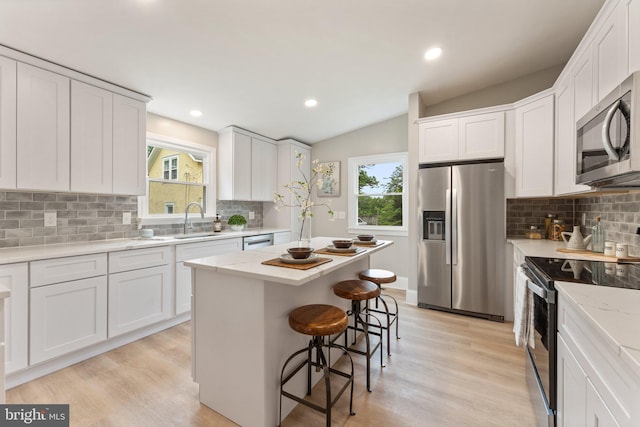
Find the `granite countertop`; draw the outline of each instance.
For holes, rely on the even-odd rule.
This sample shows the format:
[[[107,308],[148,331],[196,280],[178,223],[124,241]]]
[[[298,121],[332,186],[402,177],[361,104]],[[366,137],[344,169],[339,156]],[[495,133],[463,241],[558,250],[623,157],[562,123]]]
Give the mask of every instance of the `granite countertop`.
[[[566,282],[557,282],[556,287],[574,303],[586,316],[607,338],[622,361],[634,371],[636,376],[640,377],[640,335],[637,328],[640,323],[640,291],[632,289],[591,286]]]
[[[119,239],[61,244],[7,248],[0,249],[0,265],[5,264],[71,256],[75,256],[124,250],[137,249],[149,247],[192,243],[245,237],[268,233],[283,232],[288,232],[290,229],[264,228],[257,228],[240,231],[225,231],[218,233],[192,233],[197,237],[179,238],[175,236],[158,236],[147,239],[143,238]]]
[[[287,248],[291,247],[291,243],[287,243],[258,249],[225,255],[214,256],[186,261],[186,266],[214,271],[232,275],[299,286],[345,266],[355,261],[388,247],[394,243],[393,241],[381,241],[382,245],[368,247],[358,245],[366,250],[353,256],[328,255],[322,254],[322,257],[332,258],[332,261],[306,270],[300,270],[283,267],[260,264],[264,261],[276,258],[285,253]],[[327,247],[335,237],[317,237],[312,239],[311,246],[317,249]]]

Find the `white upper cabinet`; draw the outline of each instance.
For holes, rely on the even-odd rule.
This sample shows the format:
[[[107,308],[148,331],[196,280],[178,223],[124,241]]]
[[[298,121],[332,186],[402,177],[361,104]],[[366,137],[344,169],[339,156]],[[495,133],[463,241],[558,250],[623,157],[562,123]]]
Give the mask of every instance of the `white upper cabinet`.
[[[0,154],[0,189],[7,189],[108,194],[141,195],[146,193],[146,103],[148,97],[19,52],[0,46]]]
[[[627,61],[628,56],[627,45],[627,34],[626,7],[624,7],[624,1],[620,1],[617,6],[604,21],[602,25],[597,32],[593,40],[592,47],[594,62],[594,92],[596,96],[596,102],[598,102],[626,78],[628,70]]]
[[[553,153],[554,147],[553,143],[554,131],[554,97],[552,93],[541,97],[535,96],[516,106],[515,113],[516,124],[515,128],[516,180],[516,197],[541,197],[553,195]]]
[[[573,93],[574,119],[576,122],[586,114],[591,109],[594,104],[594,90],[593,63],[591,53],[588,49],[578,60],[575,67],[572,69],[571,74]]]
[[[419,123],[419,163],[433,163],[456,160],[458,159],[458,119],[448,119],[431,122]]]
[[[294,181],[298,181],[303,179],[302,175],[309,177],[311,173],[311,148],[307,145],[292,139],[277,141],[277,184],[274,191],[283,196],[283,201],[286,205],[291,203],[291,194],[284,186]],[[275,204],[265,204],[263,211],[264,225],[268,227],[282,228],[298,232],[298,221],[299,209],[293,209],[289,207],[280,207],[276,208]],[[274,238],[274,244],[291,241],[292,233],[283,232],[285,233],[275,233]],[[299,169],[297,156],[298,152],[302,157]],[[273,193],[271,197],[273,200]]]
[[[78,192],[87,192],[110,193],[113,189],[112,179],[113,141],[113,116],[112,112],[113,96],[111,92],[81,82],[71,81],[71,191]]]
[[[486,158],[504,158],[505,129],[505,121],[504,112],[498,112],[471,116],[461,117],[458,122],[459,131],[458,156],[459,160],[470,160]]]
[[[233,127],[229,127],[220,132],[218,144],[218,200],[240,200],[273,201],[273,194],[276,190],[277,168],[277,148],[270,140],[247,131]]]
[[[574,118],[574,98],[572,82],[569,77],[556,88],[555,109],[555,117],[556,129],[554,165],[554,191],[555,195],[560,195],[588,191],[590,187],[575,183],[576,172],[576,121]]]
[[[625,0],[624,3],[627,9],[628,47],[628,75],[636,71],[640,70],[640,0]]]
[[[16,189],[16,81],[16,61],[0,56],[0,189]]]
[[[505,128],[505,120],[503,111],[480,114],[467,115],[440,120],[432,120],[419,123],[419,163],[429,163],[450,162],[492,158],[504,158]]]
[[[113,162],[112,169],[114,194],[137,195],[144,195],[146,191],[146,106],[144,102],[113,93]]]
[[[252,137],[251,170],[251,200],[256,201],[273,201],[276,189],[277,173],[277,148],[275,144]]]
[[[17,72],[17,188],[27,190],[69,191],[70,125],[70,79],[58,74],[22,63],[18,63]]]
[[[252,147],[251,136],[232,130],[219,134],[218,151],[218,192],[217,196],[219,200],[251,200],[251,164],[252,158],[251,153]]]

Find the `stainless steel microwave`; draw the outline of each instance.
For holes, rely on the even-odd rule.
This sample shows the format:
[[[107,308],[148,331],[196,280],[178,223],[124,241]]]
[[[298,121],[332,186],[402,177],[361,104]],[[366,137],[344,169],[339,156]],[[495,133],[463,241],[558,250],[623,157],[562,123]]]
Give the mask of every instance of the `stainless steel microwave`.
[[[640,187],[640,116],[640,72],[635,72],[626,79],[577,122],[576,127],[577,134],[576,147],[577,152],[576,161],[576,183],[590,185],[596,187]]]

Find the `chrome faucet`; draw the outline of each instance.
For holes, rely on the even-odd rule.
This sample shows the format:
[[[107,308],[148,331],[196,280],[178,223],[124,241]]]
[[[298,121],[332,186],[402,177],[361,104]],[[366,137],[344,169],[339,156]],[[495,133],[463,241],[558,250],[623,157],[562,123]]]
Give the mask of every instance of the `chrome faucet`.
[[[192,228],[191,224],[188,221],[188,216],[189,208],[193,205],[197,206],[200,210],[201,218],[204,218],[204,213],[203,208],[201,204],[197,202],[191,202],[186,205],[185,210],[184,234],[187,234],[189,228]]]

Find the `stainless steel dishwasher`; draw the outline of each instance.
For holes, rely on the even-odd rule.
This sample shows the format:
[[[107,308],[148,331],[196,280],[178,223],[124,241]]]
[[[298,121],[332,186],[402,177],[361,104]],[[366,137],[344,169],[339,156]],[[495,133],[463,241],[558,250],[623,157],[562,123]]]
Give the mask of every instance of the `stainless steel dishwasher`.
[[[267,234],[262,234],[253,236],[243,237],[243,250],[250,250],[273,245],[273,241],[274,237],[272,232]]]

